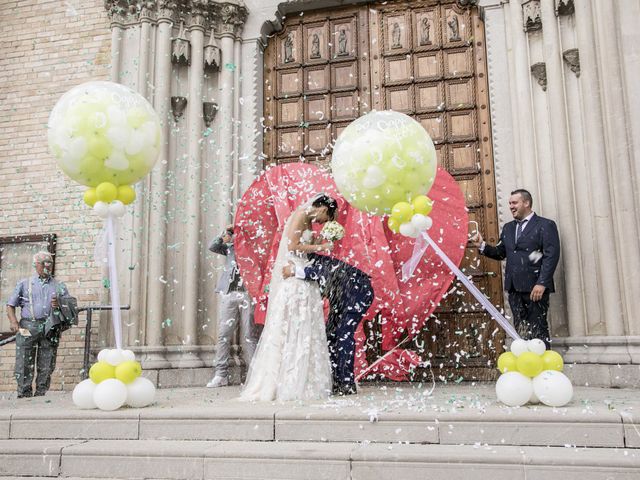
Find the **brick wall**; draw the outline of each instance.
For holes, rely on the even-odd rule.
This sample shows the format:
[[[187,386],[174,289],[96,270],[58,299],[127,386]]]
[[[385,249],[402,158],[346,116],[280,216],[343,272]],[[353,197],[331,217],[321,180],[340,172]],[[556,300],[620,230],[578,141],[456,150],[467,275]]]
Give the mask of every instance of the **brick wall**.
[[[0,237],[31,234],[57,233],[58,238],[56,268],[56,277],[67,284],[72,294],[78,297],[80,303],[98,302],[102,294],[101,275],[92,260],[96,234],[99,224],[82,201],[83,188],[66,178],[56,165],[47,148],[46,128],[49,112],[59,97],[71,87],[89,80],[109,80],[110,44],[109,20],[104,10],[104,0],[1,0],[0,5],[0,123]],[[84,338],[81,327],[65,332],[59,349],[58,364],[52,383],[52,389],[71,390],[80,377]],[[14,390],[13,368],[15,349],[11,346],[0,347],[0,390]],[[2,315],[7,302],[2,298]]]

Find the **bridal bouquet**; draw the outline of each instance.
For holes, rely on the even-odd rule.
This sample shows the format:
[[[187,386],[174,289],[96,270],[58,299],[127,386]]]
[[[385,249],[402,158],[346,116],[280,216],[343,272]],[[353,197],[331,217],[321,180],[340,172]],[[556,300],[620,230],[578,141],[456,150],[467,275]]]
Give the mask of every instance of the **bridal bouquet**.
[[[335,221],[330,221],[325,223],[321,231],[321,236],[325,239],[332,242],[340,240],[344,237],[345,231],[342,225]]]

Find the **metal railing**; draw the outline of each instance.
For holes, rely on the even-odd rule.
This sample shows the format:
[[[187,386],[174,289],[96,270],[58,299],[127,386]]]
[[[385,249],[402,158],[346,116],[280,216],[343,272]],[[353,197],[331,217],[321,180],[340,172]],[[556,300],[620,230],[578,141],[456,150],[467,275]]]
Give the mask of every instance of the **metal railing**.
[[[84,343],[83,363],[82,378],[85,379],[88,377],[88,373],[90,360],[91,336],[91,332],[93,311],[111,311],[114,307],[110,305],[90,305],[88,306],[78,308],[78,313],[82,312],[86,312],[85,336]],[[13,342],[16,340],[16,335],[13,335],[0,341],[0,346],[3,346]],[[131,305],[125,305],[120,307],[120,310],[129,310]]]
[[[85,339],[84,346],[83,363],[82,378],[84,379],[88,378],[90,358],[91,338],[92,315],[93,311],[111,311],[114,307],[110,305],[91,305],[89,306],[79,308],[77,312],[86,311]],[[125,305],[120,307],[120,310],[129,310],[131,305]]]

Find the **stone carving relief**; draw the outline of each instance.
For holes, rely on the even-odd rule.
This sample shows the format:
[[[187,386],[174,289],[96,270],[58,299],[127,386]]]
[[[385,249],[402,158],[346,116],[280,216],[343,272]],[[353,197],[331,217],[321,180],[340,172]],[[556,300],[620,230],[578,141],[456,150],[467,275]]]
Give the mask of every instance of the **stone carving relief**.
[[[429,18],[425,16],[421,19],[420,24],[420,46],[430,45],[432,42],[430,38],[430,30],[431,26],[430,25]]]
[[[207,44],[204,48],[204,60],[205,68],[210,68],[214,70],[219,70],[220,66],[221,58],[220,48],[218,46],[214,36],[214,31],[212,28],[209,40]]]
[[[319,33],[313,33],[312,37],[310,58],[315,59],[321,58],[320,47],[320,38],[318,34]]]
[[[578,77],[580,76],[580,65],[579,52],[577,48],[572,48],[574,49],[569,49],[563,52],[563,58],[573,73]]]
[[[294,47],[294,37],[293,32],[289,32],[284,41],[283,48],[284,46],[284,52],[283,59],[284,63],[290,63],[294,61],[294,57],[293,53]]]
[[[393,24],[392,33],[392,48],[395,49],[402,48],[401,39],[401,30],[400,26],[398,22],[394,22]]]
[[[527,32],[536,31],[542,29],[541,13],[540,6],[540,0],[528,0],[522,4],[524,29]]]
[[[239,36],[248,14],[247,10],[244,6],[233,4],[225,3],[221,5],[216,4],[213,18],[217,18],[216,29],[222,34],[230,34],[235,36]]]
[[[345,28],[341,28],[339,32],[338,41],[338,54],[339,56],[343,56],[348,54],[347,47],[347,35],[346,30]]]
[[[556,0],[556,14],[559,16],[570,15],[574,13],[575,9],[574,0]]]
[[[543,91],[546,91],[547,85],[546,64],[543,62],[538,62],[531,66],[531,72],[534,77],[539,85],[541,86]]]
[[[457,42],[461,40],[460,36],[459,27],[459,22],[457,14],[453,14],[450,19],[447,23],[449,27],[450,31],[449,42]]]
[[[179,32],[177,37],[172,39],[172,63],[177,64],[190,64],[190,42],[186,39],[185,34],[184,23],[181,23]]]

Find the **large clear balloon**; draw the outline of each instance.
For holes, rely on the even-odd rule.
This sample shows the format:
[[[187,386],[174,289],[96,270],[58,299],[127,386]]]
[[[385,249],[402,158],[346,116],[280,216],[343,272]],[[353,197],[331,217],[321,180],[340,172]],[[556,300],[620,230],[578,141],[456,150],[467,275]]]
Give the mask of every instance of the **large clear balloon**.
[[[115,185],[130,185],[142,179],[151,169],[157,160],[161,143],[161,132],[159,118],[147,100],[137,93],[122,85],[109,82],[96,81],[83,84],[73,88],[61,97],[50,114],[48,125],[48,139],[49,147],[61,169],[71,178],[81,184],[94,187],[106,181]]]
[[[355,207],[361,210],[378,215],[389,214],[395,204],[402,201],[409,202],[415,197],[428,192],[435,178],[436,168],[436,157],[433,142],[423,127],[416,121],[404,114],[392,111],[373,111],[359,118],[346,127],[339,137],[333,150],[331,163],[334,179],[341,194]]]

